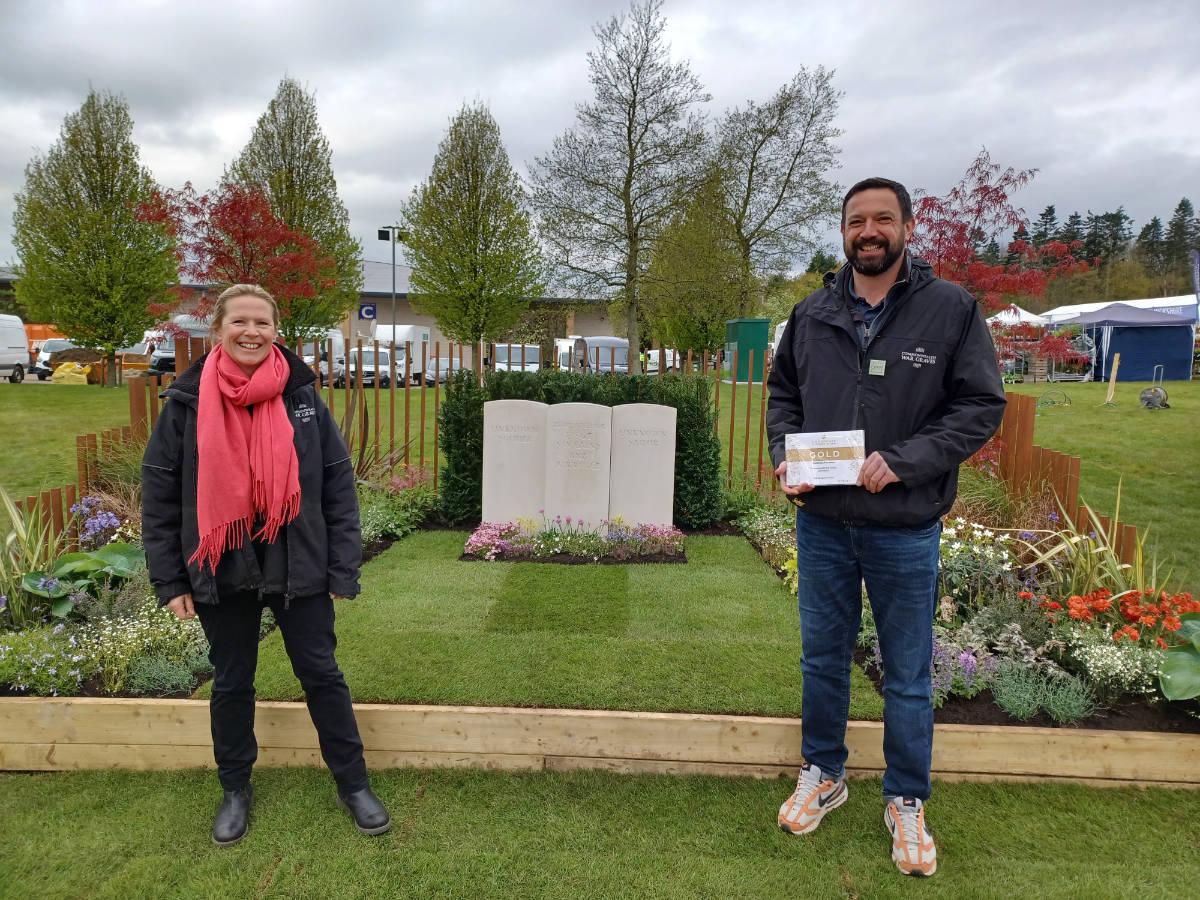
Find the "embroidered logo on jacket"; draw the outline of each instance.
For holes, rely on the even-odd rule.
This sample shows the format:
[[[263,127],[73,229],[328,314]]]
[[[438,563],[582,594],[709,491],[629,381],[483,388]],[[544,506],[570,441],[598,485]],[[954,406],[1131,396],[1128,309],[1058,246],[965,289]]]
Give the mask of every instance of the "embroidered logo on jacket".
[[[932,354],[927,354],[924,347],[918,346],[912,351],[902,351],[900,354],[901,360],[911,362],[914,368],[919,368],[925,365],[931,365],[936,364],[937,360],[936,356]]]
[[[313,406],[301,404],[296,407],[293,412],[293,416],[302,422],[308,423],[316,414],[316,410]]]

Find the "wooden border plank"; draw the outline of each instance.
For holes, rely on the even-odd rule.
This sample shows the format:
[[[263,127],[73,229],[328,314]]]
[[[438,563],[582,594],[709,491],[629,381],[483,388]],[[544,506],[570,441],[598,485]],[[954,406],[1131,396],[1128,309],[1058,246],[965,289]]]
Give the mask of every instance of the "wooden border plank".
[[[578,769],[767,777],[794,773],[800,763],[801,721],[793,718],[584,710],[355,704],[359,725],[371,765],[464,766],[526,771]],[[120,698],[6,698],[0,701],[0,769],[46,770],[120,767],[158,769],[211,766],[211,741],[206,700],[144,700]],[[1154,770],[1156,784],[1200,788],[1200,735],[1022,727],[936,725],[932,774],[946,780],[1054,780],[1123,785],[1144,784],[1136,773]],[[303,703],[265,702],[257,704],[256,728],[263,765],[320,765],[316,736]],[[850,773],[867,776],[883,770],[882,722],[850,722],[847,734]]]

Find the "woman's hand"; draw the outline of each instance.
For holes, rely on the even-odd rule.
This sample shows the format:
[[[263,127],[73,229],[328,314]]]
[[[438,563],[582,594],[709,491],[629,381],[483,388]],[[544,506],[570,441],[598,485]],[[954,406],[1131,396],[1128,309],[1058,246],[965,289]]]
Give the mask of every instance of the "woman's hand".
[[[166,608],[172,611],[179,619],[184,620],[196,617],[192,594],[186,593],[173,598],[166,604]]]
[[[330,599],[335,601],[340,600],[344,600],[345,598],[332,592],[329,592]]]

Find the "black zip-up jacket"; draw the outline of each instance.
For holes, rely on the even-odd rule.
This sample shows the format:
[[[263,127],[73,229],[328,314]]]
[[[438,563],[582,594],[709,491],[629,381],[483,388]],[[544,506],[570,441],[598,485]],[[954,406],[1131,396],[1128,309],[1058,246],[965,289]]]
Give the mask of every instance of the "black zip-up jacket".
[[[332,593],[343,598],[358,595],[361,554],[361,533],[353,464],[335,421],[313,385],[316,376],[296,355],[281,347],[291,369],[282,396],[293,427],[301,493],[300,513],[282,529],[275,544],[253,542],[250,538],[223,553],[215,577],[210,569],[187,563],[199,545],[197,514],[197,411],[200,376],[207,354],[187,369],[162,395],[167,398],[148,443],[143,460],[143,538],[151,581],[161,606],[176,596],[190,592],[195,602],[218,603],[218,593],[241,591],[284,594],[285,602],[296,596]]]
[[[850,523],[912,526],[927,523],[949,511],[956,496],[958,466],[986,443],[1002,421],[1006,403],[991,336],[976,302],[962,287],[935,277],[928,262],[910,258],[907,282],[894,288],[867,338],[865,350],[854,320],[848,282],[853,270],[847,265],[795,307],[779,343],[768,383],[770,393],[766,421],[772,459],[776,466],[785,459],[785,434],[864,429],[866,456],[878,450],[899,480],[874,494],[859,486],[820,486],[799,497],[809,513]]]

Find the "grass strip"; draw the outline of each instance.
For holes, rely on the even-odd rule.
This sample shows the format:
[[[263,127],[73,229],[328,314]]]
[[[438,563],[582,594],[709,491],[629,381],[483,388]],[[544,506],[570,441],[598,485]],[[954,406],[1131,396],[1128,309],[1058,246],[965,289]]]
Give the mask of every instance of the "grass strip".
[[[744,539],[699,536],[686,539],[687,565],[574,566],[528,563],[459,562],[466,532],[434,531],[412,534],[364,567],[362,596],[338,605],[338,658],[356,701],[377,702],[558,707],[795,716],[800,710],[799,628],[794,598]],[[260,699],[299,700],[303,697],[277,632],[261,644],[257,684]],[[853,669],[851,716],[861,719],[881,719],[883,702],[858,668]]]
[[[939,851],[939,872],[921,882],[899,876],[890,859],[878,780],[852,781],[849,800],[808,837],[788,837],[775,826],[776,810],[793,786],[789,781],[574,773],[512,774],[462,770],[390,770],[373,773],[374,787],[389,806],[395,827],[377,839],[359,835],[336,805],[329,774],[314,768],[262,770],[255,774],[256,799],[249,836],[235,848],[215,848],[207,836],[220,791],[212,772],[94,772],[0,775],[5,814],[0,819],[0,896],[28,898],[273,897],[350,898],[444,896],[548,898],[567,897],[911,897],[1117,898],[1191,895],[1200,876],[1200,860],[1188,849],[1200,811],[1200,792],[1087,788],[1072,785],[936,784],[928,810]],[[1096,849],[1112,846],[1114,821],[1141,846],[1158,848],[1151,860]]]

